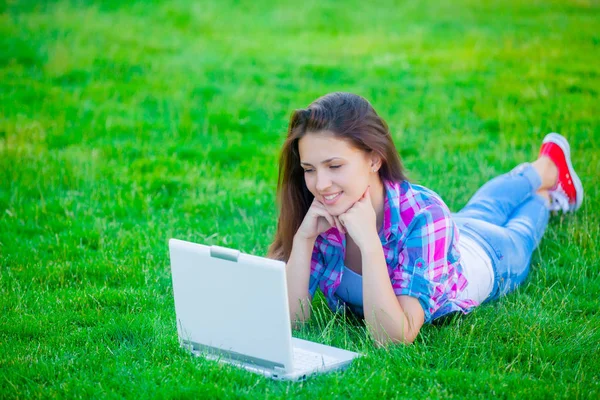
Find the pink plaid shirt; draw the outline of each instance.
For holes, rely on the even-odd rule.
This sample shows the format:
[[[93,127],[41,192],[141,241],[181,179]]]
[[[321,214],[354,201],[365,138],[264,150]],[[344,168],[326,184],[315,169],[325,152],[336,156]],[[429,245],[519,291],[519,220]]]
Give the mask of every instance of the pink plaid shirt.
[[[384,182],[386,192],[383,227],[379,234],[385,257],[391,284],[396,295],[407,295],[418,299],[424,310],[426,322],[455,311],[466,313],[479,304],[471,300],[458,300],[458,296],[468,285],[463,273],[458,248],[458,230],[451,218],[451,213],[439,196],[427,188],[404,181],[400,182]],[[342,279],[345,255],[346,237],[334,227],[317,237],[312,255],[309,288],[311,296],[315,294],[317,287],[321,289],[330,307],[334,312],[345,306],[353,307],[344,303],[335,293]]]

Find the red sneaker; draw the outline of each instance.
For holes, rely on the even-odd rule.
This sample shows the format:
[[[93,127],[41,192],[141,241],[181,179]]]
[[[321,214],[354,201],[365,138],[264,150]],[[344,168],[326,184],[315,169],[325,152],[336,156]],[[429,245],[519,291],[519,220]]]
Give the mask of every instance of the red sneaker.
[[[540,156],[544,155],[550,158],[558,168],[558,179],[555,187],[549,190],[551,201],[550,209],[553,211],[574,212],[581,206],[584,194],[583,186],[572,165],[570,157],[570,147],[567,140],[558,133],[549,133],[543,140],[539,155]]]

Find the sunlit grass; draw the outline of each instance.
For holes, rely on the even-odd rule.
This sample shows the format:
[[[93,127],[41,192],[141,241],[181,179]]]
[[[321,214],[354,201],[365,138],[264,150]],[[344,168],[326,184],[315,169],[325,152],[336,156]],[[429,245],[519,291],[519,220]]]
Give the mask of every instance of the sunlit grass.
[[[600,233],[598,175],[600,168],[600,127],[597,104],[600,91],[600,8],[588,1],[482,2],[466,1],[349,3],[305,1],[274,6],[271,2],[151,2],[11,1],[0,5],[0,364],[2,397],[258,397],[465,398],[596,398],[600,393],[600,327],[598,294],[600,290]],[[316,297],[313,320],[294,335],[367,354],[342,374],[321,375],[301,384],[274,382],[234,368],[190,356],[178,347],[167,247],[169,237],[233,247],[264,256],[275,231],[277,159],[290,112],[335,89],[365,95],[388,122],[410,178],[437,191],[454,211],[485,181],[535,156],[545,133],[556,130],[571,139],[574,162],[586,189],[586,200],[576,216],[555,217],[533,259],[530,278],[515,294],[478,308],[469,316],[454,316],[424,328],[414,345],[375,349],[362,322],[329,312],[321,296]]]

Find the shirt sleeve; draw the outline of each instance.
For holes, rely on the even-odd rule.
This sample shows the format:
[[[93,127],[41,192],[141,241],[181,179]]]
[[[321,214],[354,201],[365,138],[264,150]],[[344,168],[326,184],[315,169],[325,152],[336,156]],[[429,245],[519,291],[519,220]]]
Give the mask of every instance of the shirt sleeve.
[[[408,232],[399,262],[400,282],[394,285],[395,295],[407,295],[418,299],[423,308],[426,322],[430,321],[434,313],[439,309],[447,295],[447,287],[451,278],[450,273],[454,268],[448,259],[448,253],[454,237],[454,226],[449,211],[440,205],[436,204],[431,204],[419,211],[407,228]]]
[[[317,240],[314,245],[312,255],[311,257],[309,287],[309,294],[313,299],[324,271],[324,257],[322,253],[319,249],[319,241]]]

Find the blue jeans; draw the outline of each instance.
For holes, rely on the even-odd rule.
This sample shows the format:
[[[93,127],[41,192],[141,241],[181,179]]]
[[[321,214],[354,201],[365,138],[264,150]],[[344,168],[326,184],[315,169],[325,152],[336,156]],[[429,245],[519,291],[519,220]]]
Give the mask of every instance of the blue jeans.
[[[488,182],[479,189],[463,209],[453,215],[461,235],[467,235],[481,245],[492,261],[495,277],[495,281],[490,295],[485,301],[493,300],[512,291],[526,279],[529,270],[532,253],[539,243],[546,229],[550,214],[546,199],[535,193],[541,187],[541,178],[535,169],[529,164],[522,164],[509,173],[497,177]]]

